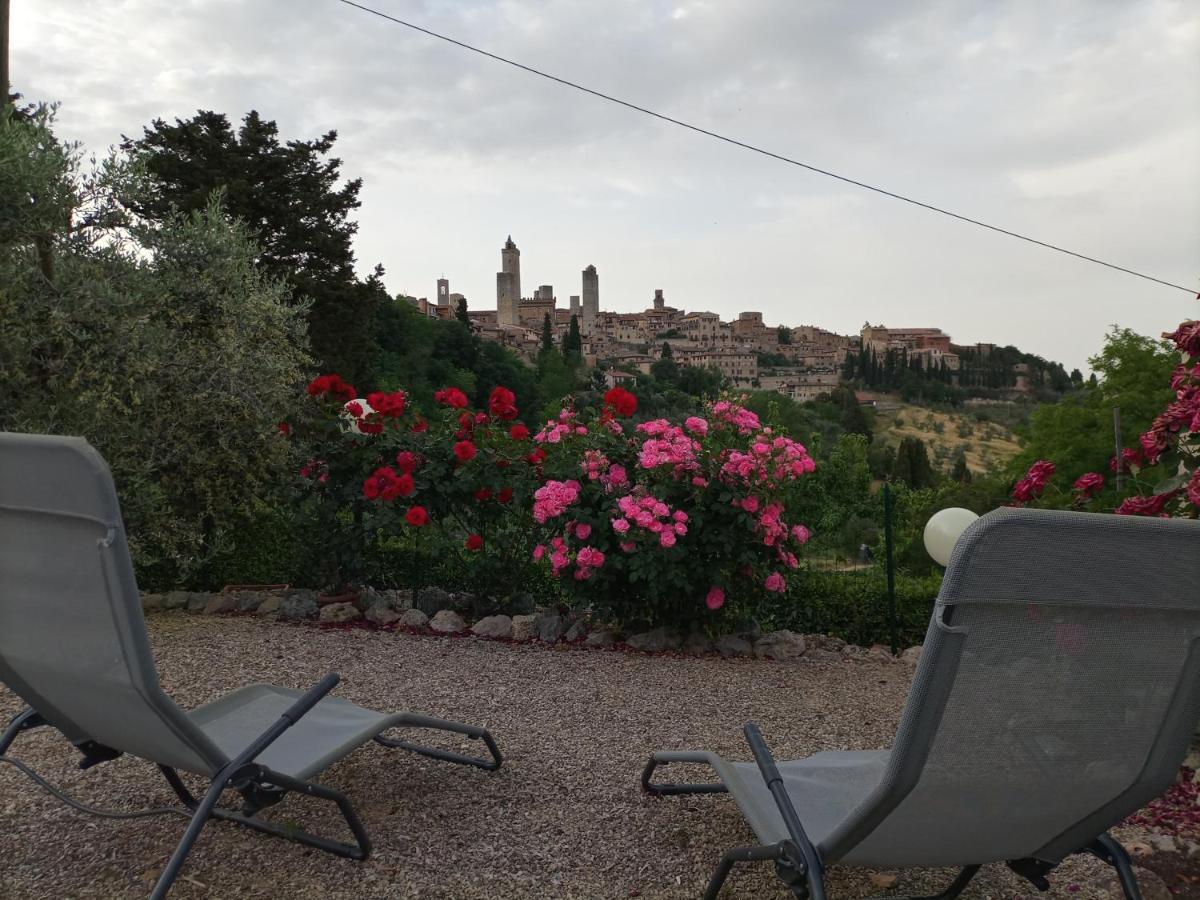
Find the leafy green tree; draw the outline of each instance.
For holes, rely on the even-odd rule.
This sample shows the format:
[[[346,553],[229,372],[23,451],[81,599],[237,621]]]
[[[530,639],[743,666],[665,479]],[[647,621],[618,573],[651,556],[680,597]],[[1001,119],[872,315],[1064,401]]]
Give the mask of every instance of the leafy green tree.
[[[221,191],[223,210],[244,222],[261,248],[256,260],[267,277],[287,283],[294,303],[308,299],[308,329],[314,353],[322,366],[364,387],[371,382],[375,349],[372,325],[374,309],[383,298],[376,285],[363,285],[355,276],[351,242],[358,225],[349,216],[359,205],[360,178],[343,181],[340,159],[330,156],[338,135],[332,130],[315,139],[281,141],[276,123],[249,111],[236,131],[224,114],[202,110],[190,119],[169,123],[156,118],[139,139],[125,142],[142,162],[153,179],[145,194],[128,198],[132,210],[154,221],[163,221],[178,212],[205,210],[214,191]]]
[[[458,321],[469,327],[471,326],[471,321],[468,314],[467,301],[465,297],[460,297],[456,305],[455,316]]]
[[[112,158],[89,176],[80,173],[78,150],[54,141],[50,112],[43,108],[26,122],[0,117],[0,180],[5,196],[33,199],[7,207],[0,234],[0,430],[83,435],[105,456],[114,474],[140,580],[149,589],[192,583],[208,586],[208,564],[292,473],[287,444],[275,426],[299,401],[307,377],[303,307],[287,305],[285,287],[255,265],[260,251],[245,226],[229,220],[217,205],[147,223],[120,215],[116,197],[140,201],[150,189],[136,168]],[[45,235],[54,254],[53,278],[45,277],[35,245]]]
[[[553,336],[553,328],[550,315],[547,311],[544,316],[541,333],[541,351],[544,353],[553,351],[554,347]]]
[[[858,434],[864,436],[869,444],[872,437],[872,430],[866,414],[857,399],[855,391],[847,388],[839,389],[841,408],[841,417],[840,422],[842,431],[848,434]]]
[[[779,345],[790,345],[792,342],[792,333],[790,327],[783,325],[779,325],[777,331]]]
[[[960,449],[956,455],[951,477],[956,482],[963,484],[970,484],[972,480],[972,472],[968,466],[965,451]]]
[[[671,386],[678,386],[679,374],[679,368],[673,356],[673,351],[669,342],[665,341],[661,345],[660,358],[651,365],[651,373],[655,379]]]
[[[1088,361],[1098,378],[1094,385],[1069,394],[1056,403],[1040,406],[1032,415],[1026,448],[1014,463],[1014,470],[1027,468],[1033,461],[1043,458],[1053,460],[1058,467],[1060,479],[1067,485],[1083,473],[1091,471],[1106,473],[1114,451],[1113,408],[1120,408],[1123,445],[1130,446],[1175,396],[1169,385],[1171,372],[1178,362],[1178,356],[1167,342],[1138,334],[1132,330],[1116,327],[1109,331],[1102,351]]]
[[[892,471],[892,477],[907,484],[915,489],[920,489],[932,486],[937,480],[930,462],[925,442],[915,437],[904,437],[898,447]]]
[[[577,315],[571,314],[568,332],[563,341],[563,354],[568,363],[574,366],[579,365],[582,361],[582,340]]]

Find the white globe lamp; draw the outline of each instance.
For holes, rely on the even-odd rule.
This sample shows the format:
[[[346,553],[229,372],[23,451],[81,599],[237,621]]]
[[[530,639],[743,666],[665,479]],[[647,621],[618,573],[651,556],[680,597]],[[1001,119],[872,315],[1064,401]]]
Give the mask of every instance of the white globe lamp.
[[[924,530],[924,544],[930,556],[941,566],[947,566],[959,537],[968,526],[978,518],[977,514],[965,508],[948,508],[935,513],[929,520]]]

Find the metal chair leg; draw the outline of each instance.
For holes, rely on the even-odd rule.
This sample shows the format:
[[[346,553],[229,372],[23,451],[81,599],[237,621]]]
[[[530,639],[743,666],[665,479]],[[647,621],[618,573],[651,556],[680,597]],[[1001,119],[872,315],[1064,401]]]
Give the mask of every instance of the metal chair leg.
[[[412,727],[446,731],[461,734],[477,740],[482,740],[490,754],[490,758],[472,756],[422,745],[398,739],[376,736],[374,741],[389,748],[401,749],[439,760],[481,768],[490,771],[497,771],[502,765],[503,757],[494,739],[488,731],[480,727],[451,722],[413,713],[406,714],[394,727]]]
[[[782,857],[782,848],[778,845],[735,848],[726,852],[723,856],[710,880],[704,895],[704,900],[715,900],[734,865],[739,862],[771,860],[776,860]]]
[[[727,793],[729,789],[722,783],[652,783],[652,777],[657,768],[675,762],[709,764],[709,754],[701,752],[694,753],[666,751],[653,754],[648,761],[641,778],[641,784],[644,791],[659,796],[714,793]]]
[[[1123,891],[1127,900],[1144,900],[1127,850],[1115,839],[1107,833],[1101,835],[1085,849],[1113,867],[1116,871]]]
[[[222,779],[212,783],[202,799],[195,806],[189,825],[154,887],[150,900],[163,900],[176,880],[189,852],[210,817],[223,790],[228,786],[226,780]]]
[[[8,726],[0,736],[0,755],[4,754],[22,732],[48,724],[33,708],[27,708],[12,719]]]

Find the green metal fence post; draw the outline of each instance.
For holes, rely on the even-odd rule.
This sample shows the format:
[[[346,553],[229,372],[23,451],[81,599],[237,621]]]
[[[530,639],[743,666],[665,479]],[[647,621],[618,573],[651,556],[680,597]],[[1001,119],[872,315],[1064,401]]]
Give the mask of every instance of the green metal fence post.
[[[891,494],[889,485],[885,483],[883,487],[884,499],[885,534],[889,619],[891,646],[891,653],[895,656],[899,652],[898,641],[898,629],[895,587],[894,548],[892,518],[893,507]]]

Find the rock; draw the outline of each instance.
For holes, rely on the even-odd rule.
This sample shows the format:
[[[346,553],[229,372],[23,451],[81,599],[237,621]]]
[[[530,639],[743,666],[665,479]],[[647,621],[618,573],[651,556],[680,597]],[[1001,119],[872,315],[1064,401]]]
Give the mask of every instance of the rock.
[[[580,640],[586,636],[588,632],[587,623],[582,619],[578,619],[572,623],[563,636],[563,640],[567,642],[575,642]]]
[[[538,640],[547,643],[556,643],[564,631],[564,623],[562,617],[557,614],[549,614],[538,617],[534,624]]]
[[[1163,834],[1152,834],[1147,837],[1147,842],[1154,851],[1160,853],[1174,853],[1178,851],[1178,847],[1176,841],[1171,835]]]
[[[318,609],[315,592],[307,590],[295,590],[285,596],[279,608],[278,613],[281,619],[295,620],[312,618],[317,615]]]
[[[534,615],[517,615],[512,618],[512,632],[511,636],[514,641],[528,641],[533,639],[536,634],[535,623],[539,617]]]
[[[841,653],[844,657],[861,659],[866,657],[868,653],[866,649],[860,646],[852,644],[848,644],[842,648]]]
[[[747,657],[753,654],[753,646],[749,640],[732,634],[727,634],[719,637],[714,644],[714,649],[724,658],[736,657]]]
[[[1155,872],[1135,866],[1135,874],[1140,884],[1143,900],[1173,900],[1174,895],[1161,876]],[[1119,888],[1114,891],[1114,896],[1121,897],[1122,893]]]
[[[1153,850],[1147,841],[1129,841],[1124,843],[1127,851],[1133,858],[1140,858],[1150,855]]]
[[[273,593],[266,598],[255,610],[258,615],[266,615],[279,612],[284,602],[284,595]]]
[[[211,596],[209,600],[203,608],[202,612],[206,615],[210,615],[235,611],[237,607],[237,602],[235,594],[231,593],[219,593]]]
[[[615,635],[612,631],[606,630],[600,630],[589,633],[583,642],[584,646],[591,648],[597,648],[610,647],[615,641]]]
[[[378,603],[367,607],[365,618],[369,621],[380,626],[388,626],[393,624],[401,619],[401,614],[397,612],[388,605],[384,603]]]
[[[430,620],[424,612],[417,608],[409,608],[401,613],[397,623],[400,627],[416,629],[426,628]]]
[[[471,632],[478,636],[493,638],[510,638],[513,631],[513,623],[512,618],[506,615],[501,614],[486,617],[479,620],[471,627]]]
[[[467,626],[461,615],[449,609],[442,609],[435,614],[429,622],[429,627],[434,631],[441,634],[453,634],[460,633],[466,630]]]
[[[399,611],[405,610],[413,607],[413,593],[411,589],[393,589],[380,592],[386,599],[390,608]]]
[[[903,651],[900,656],[900,660],[904,663],[915,666],[918,663],[922,653],[923,645],[917,645],[908,648]]]
[[[141,595],[141,603],[143,610],[149,611],[152,610],[157,610],[165,608],[165,598],[163,594],[149,593],[145,593]]]
[[[239,591],[232,593],[238,611],[251,612],[257,610],[268,596],[262,592],[254,591]]]
[[[170,610],[187,607],[189,595],[188,592],[180,591],[173,591],[163,595],[163,608]]]
[[[452,605],[451,597],[446,591],[436,587],[425,587],[414,591],[413,606],[430,616],[438,611]]]
[[[707,635],[699,631],[691,631],[683,642],[682,649],[684,653],[698,656],[707,654],[713,652],[713,642],[709,639]]]
[[[320,608],[319,621],[323,623],[343,623],[362,618],[362,613],[353,602],[345,601],[326,604]]]
[[[755,657],[760,659],[767,658],[778,660],[787,660],[799,658],[805,653],[806,647],[803,636],[787,630],[781,630],[764,634],[760,639],[754,643],[753,650]]]
[[[838,637],[830,636],[824,636],[821,644],[821,648],[828,651],[836,653],[841,652],[847,645],[846,641]]]
[[[886,890],[892,888],[898,880],[898,874],[893,872],[873,872],[869,874],[869,880],[875,888]]]
[[[186,606],[187,611],[192,612],[200,612],[204,610],[214,595],[202,592],[192,592],[187,595]]]
[[[866,652],[866,658],[882,662],[895,662],[897,658],[892,655],[889,649],[879,644],[874,644]]]
[[[679,635],[663,627],[629,636],[626,641],[627,645],[633,649],[645,652],[660,652],[679,649],[682,643]]]

